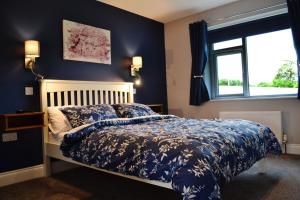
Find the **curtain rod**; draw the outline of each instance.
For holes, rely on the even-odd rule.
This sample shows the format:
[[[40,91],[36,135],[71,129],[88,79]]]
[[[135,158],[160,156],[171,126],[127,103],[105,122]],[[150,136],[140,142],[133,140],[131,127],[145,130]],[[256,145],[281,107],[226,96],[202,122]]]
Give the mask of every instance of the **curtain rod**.
[[[282,6],[286,6],[288,4],[286,3],[283,3],[275,5],[265,7],[258,9],[253,10],[242,13],[240,13],[230,16],[222,18],[218,18],[217,21],[222,21],[238,17],[254,13],[261,11],[263,11],[269,9],[278,7]]]

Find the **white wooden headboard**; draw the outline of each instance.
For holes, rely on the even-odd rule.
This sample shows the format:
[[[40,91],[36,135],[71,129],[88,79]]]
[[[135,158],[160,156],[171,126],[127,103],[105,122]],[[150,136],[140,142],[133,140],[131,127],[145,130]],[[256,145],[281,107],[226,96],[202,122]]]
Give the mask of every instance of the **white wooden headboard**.
[[[48,125],[48,119],[47,108],[55,106],[65,106],[72,105],[76,106],[87,105],[108,104],[123,103],[134,103],[133,92],[133,83],[125,82],[108,82],[88,81],[66,80],[49,80],[45,79],[40,81],[40,97],[41,109],[45,114],[45,125]],[[44,141],[48,141],[48,126],[44,126]]]
[[[60,80],[40,80],[40,86],[41,106],[43,111],[48,107],[52,106],[85,105],[107,104],[124,103],[133,103],[133,83],[121,82],[108,82],[86,81]]]

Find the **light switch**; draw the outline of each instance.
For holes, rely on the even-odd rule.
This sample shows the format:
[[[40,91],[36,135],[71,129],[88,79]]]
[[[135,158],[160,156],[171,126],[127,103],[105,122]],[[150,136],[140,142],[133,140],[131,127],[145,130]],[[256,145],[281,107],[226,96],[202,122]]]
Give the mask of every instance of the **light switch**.
[[[25,95],[33,95],[33,87],[25,87]]]
[[[18,133],[14,132],[12,133],[3,133],[2,136],[2,142],[7,142],[16,141],[18,139],[17,134]]]
[[[137,89],[133,88],[133,94],[136,94],[136,90]]]

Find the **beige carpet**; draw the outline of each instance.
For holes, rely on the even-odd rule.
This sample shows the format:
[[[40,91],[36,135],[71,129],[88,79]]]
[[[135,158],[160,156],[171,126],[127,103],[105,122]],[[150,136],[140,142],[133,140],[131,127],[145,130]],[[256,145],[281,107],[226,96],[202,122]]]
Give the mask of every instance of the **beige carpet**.
[[[0,188],[0,199],[3,200],[130,200],[158,200],[181,199],[179,194],[169,190],[106,174],[97,171],[84,168],[79,168],[67,172],[61,173],[49,178],[42,178]],[[300,200],[300,156],[283,156],[280,158],[268,158],[266,164],[265,173],[261,173],[261,170],[256,166],[237,177],[232,182],[225,185],[223,192],[223,200]]]

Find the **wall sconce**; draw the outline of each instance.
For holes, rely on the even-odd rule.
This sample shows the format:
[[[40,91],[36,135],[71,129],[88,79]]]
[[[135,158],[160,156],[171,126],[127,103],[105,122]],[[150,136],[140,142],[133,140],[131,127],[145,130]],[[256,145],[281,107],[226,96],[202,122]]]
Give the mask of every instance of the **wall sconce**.
[[[132,58],[131,72],[131,76],[136,76],[136,73],[140,70],[138,69],[142,68],[142,57],[140,56],[136,56]]]
[[[27,40],[29,41],[25,41],[25,68],[28,69],[34,68],[33,67],[35,63],[35,59],[40,56],[40,45],[38,41],[32,40]]]
[[[142,82],[141,77],[138,73],[139,69],[142,68],[142,57],[140,56],[136,56],[132,58],[131,72],[131,76],[135,77],[134,78],[133,83],[134,81],[134,85],[138,86],[141,85]]]
[[[33,69],[35,65],[36,59],[38,57],[40,57],[40,45],[39,41],[32,40],[29,40],[25,41],[25,69],[30,69],[33,74],[35,75],[36,79],[43,79],[43,76],[34,72]]]

